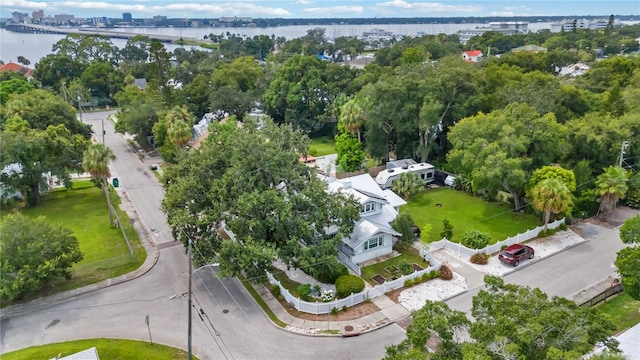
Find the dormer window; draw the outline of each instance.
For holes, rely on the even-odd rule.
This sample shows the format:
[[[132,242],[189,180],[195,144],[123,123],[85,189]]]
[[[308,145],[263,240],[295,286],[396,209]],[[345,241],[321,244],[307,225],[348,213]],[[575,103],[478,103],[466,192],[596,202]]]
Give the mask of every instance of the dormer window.
[[[365,203],[363,207],[361,213],[367,213],[375,211],[376,209],[375,203]]]

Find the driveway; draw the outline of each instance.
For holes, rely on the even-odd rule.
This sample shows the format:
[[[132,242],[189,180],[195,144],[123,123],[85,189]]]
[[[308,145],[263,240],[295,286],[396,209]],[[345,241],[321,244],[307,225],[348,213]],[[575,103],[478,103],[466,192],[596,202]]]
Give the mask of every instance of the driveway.
[[[612,229],[586,221],[574,227],[575,231],[583,237],[586,241],[578,245],[535,262],[521,265],[518,270],[503,276],[505,282],[528,286],[534,288],[539,288],[550,296],[559,296],[571,299],[584,289],[600,283],[615,275],[616,270],[613,264],[616,257],[616,253],[626,245],[621,242],[618,229]],[[470,312],[473,296],[483,287],[477,286],[460,295],[447,300],[450,307],[461,311]]]

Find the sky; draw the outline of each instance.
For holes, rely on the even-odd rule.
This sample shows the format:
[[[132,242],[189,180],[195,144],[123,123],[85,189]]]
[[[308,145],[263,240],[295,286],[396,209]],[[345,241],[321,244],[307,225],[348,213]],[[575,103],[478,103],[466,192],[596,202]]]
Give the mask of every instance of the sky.
[[[9,18],[13,11],[27,12],[30,16],[34,10],[44,10],[45,15],[70,14],[79,17],[105,16],[112,18],[121,18],[123,12],[130,12],[134,18],[148,18],[158,14],[172,18],[214,18],[232,16],[260,18],[356,18],[391,17],[444,17],[493,16],[538,16],[621,15],[640,15],[640,0],[539,0],[521,1],[499,0],[447,0],[435,1],[391,0],[203,0],[104,0],[100,1],[62,0],[1,0],[0,5],[0,16]]]

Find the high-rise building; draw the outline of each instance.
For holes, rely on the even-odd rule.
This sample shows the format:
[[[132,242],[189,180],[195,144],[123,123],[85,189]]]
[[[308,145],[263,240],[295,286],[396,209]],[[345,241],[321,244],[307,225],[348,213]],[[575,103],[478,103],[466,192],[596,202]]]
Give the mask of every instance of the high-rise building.
[[[39,24],[42,23],[42,19],[46,16],[45,15],[43,10],[39,10],[37,11],[33,11],[32,16],[32,22],[35,23]]]
[[[131,13],[126,12],[128,13],[122,13],[122,18],[124,22],[132,22],[132,17]]]
[[[12,19],[14,23],[22,23],[26,22],[28,18],[29,18],[28,13],[23,13],[19,12],[15,11],[17,12],[12,12]]]

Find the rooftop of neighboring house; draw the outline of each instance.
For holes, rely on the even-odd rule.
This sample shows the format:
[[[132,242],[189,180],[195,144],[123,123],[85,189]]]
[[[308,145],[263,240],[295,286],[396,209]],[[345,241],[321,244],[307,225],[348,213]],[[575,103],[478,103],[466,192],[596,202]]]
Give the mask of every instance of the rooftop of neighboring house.
[[[542,47],[535,45],[524,45],[526,46],[517,47],[512,49],[511,51],[514,52],[522,51],[541,52],[546,52],[547,50],[547,48]]]
[[[467,50],[469,51],[464,51],[465,54],[470,57],[475,57],[483,55],[481,50]]]
[[[34,70],[25,66],[11,62],[5,64],[0,66],[0,73],[8,71],[12,71],[21,73],[22,74],[27,78],[31,78],[33,76],[33,72]]]

